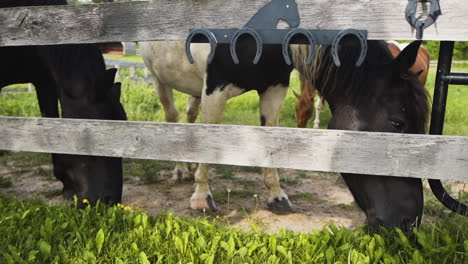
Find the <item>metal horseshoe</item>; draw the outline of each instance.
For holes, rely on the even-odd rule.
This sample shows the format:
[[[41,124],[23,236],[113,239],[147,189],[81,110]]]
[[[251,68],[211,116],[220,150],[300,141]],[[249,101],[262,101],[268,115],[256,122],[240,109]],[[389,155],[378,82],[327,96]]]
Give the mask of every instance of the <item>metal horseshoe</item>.
[[[207,58],[207,63],[210,64],[214,58],[215,52],[217,45],[217,40],[214,34],[208,30],[206,29],[197,29],[190,32],[185,44],[185,47],[186,55],[190,64],[194,64],[194,61],[190,48],[191,43],[193,38],[197,35],[201,35],[205,36],[208,40],[209,41],[211,50]]]
[[[442,13],[441,12],[440,5],[438,0],[410,0],[407,6],[405,11],[405,15],[406,19],[411,26],[416,29],[416,39],[422,39],[424,29],[428,27],[433,24]],[[421,3],[425,2],[429,2],[431,4],[429,13],[427,18],[423,21],[416,17],[417,5],[420,1]]]
[[[312,33],[304,29],[298,28],[295,29],[290,31],[289,31],[285,37],[282,44],[282,51],[284,59],[286,63],[286,64],[291,65],[292,63],[289,53],[289,47],[291,39],[295,36],[300,34],[304,36],[308,39],[309,43],[309,53],[306,62],[307,65],[310,65],[315,54],[316,48],[316,42],[314,37]]]
[[[359,31],[354,29],[347,29],[339,32],[335,37],[332,44],[332,57],[336,67],[340,67],[341,63],[339,58],[338,51],[340,42],[344,36],[348,35],[352,35],[354,36],[359,40],[361,49],[360,55],[355,65],[356,67],[360,67],[363,64],[367,54],[367,48],[368,50],[366,37]]]
[[[256,55],[254,59],[253,64],[258,64],[260,58],[262,53],[263,43],[261,36],[254,29],[250,28],[242,28],[235,32],[231,41],[230,45],[230,49],[231,55],[235,64],[239,64],[239,60],[236,51],[236,46],[238,39],[241,35],[247,34],[253,37],[256,43]]]

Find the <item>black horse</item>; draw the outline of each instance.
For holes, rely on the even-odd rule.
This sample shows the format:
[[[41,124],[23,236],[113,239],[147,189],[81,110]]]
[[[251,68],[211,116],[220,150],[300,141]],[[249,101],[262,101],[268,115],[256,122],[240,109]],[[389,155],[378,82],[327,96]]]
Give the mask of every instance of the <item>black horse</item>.
[[[42,116],[54,118],[60,117],[58,103],[60,102],[62,118],[104,119],[113,120],[126,120],[126,114],[120,102],[120,83],[114,83],[115,69],[106,70],[105,64],[101,53],[97,46],[85,44],[75,45],[0,47],[0,55],[2,62],[0,69],[0,89],[5,86],[16,83],[32,83],[36,86],[37,95]],[[54,174],[64,184],[64,194],[69,195],[76,194],[80,200],[87,199],[92,203],[101,200],[107,203],[117,203],[121,201],[122,189],[122,158],[53,154]],[[63,5],[68,3],[64,0],[16,0],[0,2],[0,8],[17,6],[42,5]]]
[[[393,58],[384,41],[368,41],[368,53],[364,64],[356,69],[354,65],[359,53],[359,49],[352,37],[347,37],[342,43],[340,53],[343,65],[337,68],[333,62],[329,47],[322,47],[318,49],[314,63],[310,66],[305,65],[305,57],[299,55],[294,59],[296,68],[310,79],[315,87],[328,102],[332,113],[332,119],[329,124],[329,129],[425,134],[429,108],[427,92],[418,79],[418,74],[411,73],[409,69],[415,62],[421,41],[414,42],[404,49],[397,58]],[[382,226],[389,228],[398,227],[407,231],[420,224],[423,211],[423,193],[421,180],[413,178],[388,177],[342,173],[343,177],[359,206],[366,214],[369,227],[373,229]],[[445,200],[444,205],[453,210],[463,214],[466,207],[453,199]],[[442,196],[451,197],[442,189]]]

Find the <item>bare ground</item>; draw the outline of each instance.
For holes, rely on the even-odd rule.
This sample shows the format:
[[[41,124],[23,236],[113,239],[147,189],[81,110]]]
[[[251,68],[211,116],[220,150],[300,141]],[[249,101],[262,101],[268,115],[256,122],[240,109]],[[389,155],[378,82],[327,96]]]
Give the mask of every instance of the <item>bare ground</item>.
[[[172,170],[166,169],[160,170],[156,181],[150,184],[146,183],[144,179],[131,175],[126,175],[124,186],[122,203],[133,208],[146,211],[150,214],[156,214],[161,211],[173,211],[175,215],[183,217],[212,218],[222,219],[231,226],[238,227],[250,231],[252,223],[259,230],[275,232],[282,228],[300,232],[307,232],[320,229],[329,224],[347,227],[353,229],[365,223],[365,216],[357,207],[350,193],[341,179],[337,174],[310,172],[290,170],[280,170],[283,188],[288,195],[295,208],[296,212],[291,214],[281,215],[274,214],[266,210],[267,189],[264,185],[261,170],[257,168],[243,168],[227,166],[215,166],[211,171],[211,189],[219,211],[214,213],[194,211],[189,208],[189,200],[194,189],[193,181],[174,183],[170,180]],[[61,195],[62,184],[53,178],[51,165],[45,165],[26,168],[17,166],[11,162],[0,166],[0,178],[11,178],[12,186],[0,188],[0,194],[22,198],[38,198],[53,203],[60,203],[64,201]],[[464,188],[464,183],[459,183],[451,188],[457,191]]]

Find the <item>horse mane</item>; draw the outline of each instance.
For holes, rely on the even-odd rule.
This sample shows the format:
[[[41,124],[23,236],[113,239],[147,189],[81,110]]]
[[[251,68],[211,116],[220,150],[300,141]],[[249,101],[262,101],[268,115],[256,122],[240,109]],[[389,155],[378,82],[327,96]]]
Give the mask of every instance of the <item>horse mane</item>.
[[[409,96],[409,101],[411,105],[411,113],[412,113],[410,122],[415,125],[415,133],[420,134],[426,134],[429,119],[430,103],[430,98],[428,93],[424,86],[419,79],[419,75],[408,71],[408,78],[406,83],[407,87],[403,87],[403,89],[407,89],[410,91]]]
[[[368,72],[377,68],[385,66],[392,62],[393,57],[387,47],[387,42],[368,40],[368,52],[364,63],[360,68],[354,65],[357,60],[359,55],[360,47],[344,40],[339,55],[341,63],[341,67],[335,67],[331,53],[331,46],[326,46],[322,45],[318,46],[313,61],[311,65],[307,65],[306,62],[309,46],[305,45],[291,45],[292,59],[295,67],[306,79],[311,81],[313,85],[322,96],[328,101],[339,98],[340,103],[354,105],[364,103],[372,97],[372,88],[367,85]],[[427,92],[423,85],[418,79],[418,75],[408,71],[403,82],[402,89],[406,89],[408,96],[408,110],[411,111],[411,122],[416,128],[417,133],[425,133],[427,125],[429,109],[429,97]]]
[[[100,80],[104,79],[106,68],[104,59],[100,50],[93,44],[70,44],[66,45],[59,45],[38,47],[39,56],[43,59],[42,60],[51,71],[55,79],[59,83],[68,83],[64,90],[71,98],[78,98],[85,95],[100,98],[104,97],[109,87],[104,87],[101,85],[97,85]],[[88,87],[86,90],[78,89],[78,87],[83,88]],[[69,87],[71,84],[75,88]]]

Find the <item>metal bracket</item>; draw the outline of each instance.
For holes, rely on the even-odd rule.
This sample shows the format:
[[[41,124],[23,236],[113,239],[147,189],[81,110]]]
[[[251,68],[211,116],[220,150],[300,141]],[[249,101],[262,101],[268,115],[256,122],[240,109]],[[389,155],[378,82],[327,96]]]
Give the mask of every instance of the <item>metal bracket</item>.
[[[416,29],[416,39],[423,39],[423,33],[424,29],[432,25],[442,13],[440,7],[439,0],[410,0],[406,8],[405,12],[405,16],[407,21],[412,27]],[[416,17],[417,6],[419,2],[424,3],[429,3],[431,4],[428,16],[425,20],[421,21],[420,19]]]
[[[360,56],[355,66],[361,66],[365,59],[367,52],[367,30],[348,29],[340,31],[338,30],[310,30],[297,28],[300,24],[300,18],[296,2],[295,0],[272,0],[255,14],[243,28],[239,29],[199,29],[191,30],[186,41],[185,46],[187,57],[190,63],[194,63],[190,48],[190,43],[210,43],[211,49],[207,62],[211,63],[214,57],[216,48],[218,44],[230,44],[230,49],[231,55],[235,64],[239,64],[239,59],[236,52],[236,44],[241,35],[248,35],[253,38],[256,44],[256,55],[253,61],[254,65],[258,63],[262,54],[262,48],[264,44],[281,44],[283,56],[285,61],[289,66],[292,62],[289,53],[289,44],[310,44],[310,51],[307,60],[307,64],[311,64],[316,49],[316,45],[332,45],[333,59],[338,68],[341,64],[338,55],[339,42],[345,35],[353,35],[359,40],[361,47]],[[286,21],[293,29],[289,30],[276,29],[277,25],[280,20]]]

